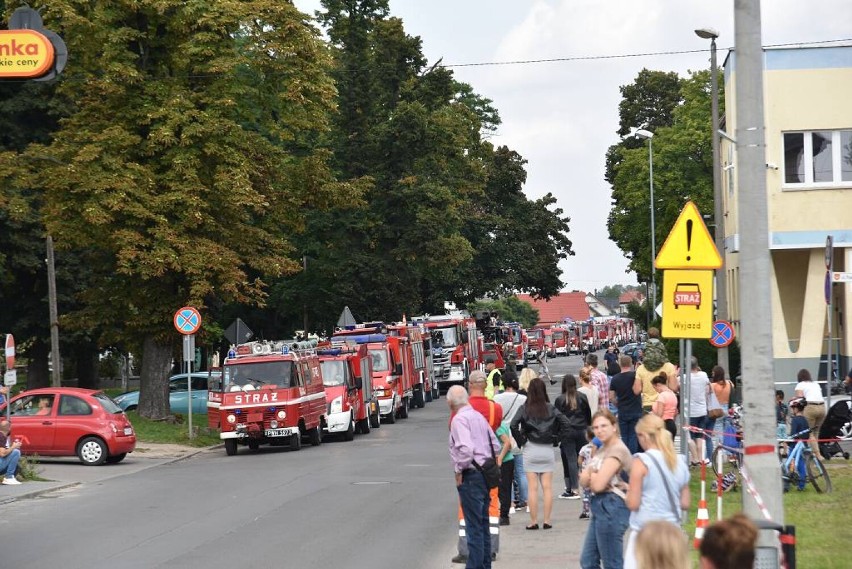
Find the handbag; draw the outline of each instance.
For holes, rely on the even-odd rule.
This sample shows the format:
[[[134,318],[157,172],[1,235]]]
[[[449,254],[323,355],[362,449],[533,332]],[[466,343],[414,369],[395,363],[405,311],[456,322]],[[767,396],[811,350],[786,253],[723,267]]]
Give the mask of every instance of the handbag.
[[[501,479],[501,469],[496,460],[496,455],[489,436],[489,445],[491,449],[492,458],[486,459],[481,466],[473,460],[473,466],[483,474],[488,489],[492,489],[498,487]]]
[[[663,481],[668,496],[670,501],[670,505],[679,525],[682,523],[682,510],[678,506],[674,496],[674,493],[670,487],[669,482],[661,466],[655,457],[648,453],[643,453],[652,460]]]
[[[711,419],[716,419],[721,418],[724,414],[722,407],[717,398],[714,391],[711,386],[711,388],[707,398],[707,416]]]

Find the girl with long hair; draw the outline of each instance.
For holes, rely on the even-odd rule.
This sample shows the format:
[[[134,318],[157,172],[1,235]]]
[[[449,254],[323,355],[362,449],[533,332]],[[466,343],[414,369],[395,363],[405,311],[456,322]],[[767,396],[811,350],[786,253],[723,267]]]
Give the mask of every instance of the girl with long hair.
[[[568,426],[567,419],[549,402],[544,382],[537,377],[530,381],[527,392],[527,399],[521,410],[512,420],[511,429],[516,438],[526,439],[523,449],[523,459],[528,485],[528,504],[531,522],[525,529],[532,530],[539,530],[538,517],[538,504],[539,484],[541,484],[543,503],[543,529],[551,529],[552,499],[552,477],[555,464],[553,442]]]
[[[689,470],[685,463],[677,459],[672,438],[669,434],[662,419],[654,414],[647,414],[641,418],[636,427],[636,431],[639,442],[645,452],[635,454],[630,471],[630,480],[626,503],[631,512],[629,522],[630,533],[625,554],[624,569],[636,569],[635,547],[637,534],[649,520],[663,520],[680,525],[683,510],[688,509],[690,500],[689,485]]]
[[[585,395],[589,403],[590,411],[592,416],[598,411],[599,393],[591,384],[591,371],[587,368],[582,368],[579,373],[580,386],[577,390]]]
[[[554,405],[568,420],[570,427],[562,435],[560,439],[561,454],[565,487],[565,491],[559,496],[563,499],[581,499],[578,482],[578,452],[586,443],[585,433],[591,422],[591,412],[588,401],[585,395],[578,391],[576,379],[572,374],[568,374],[563,377],[562,393],[556,400]]]
[[[619,436],[618,429],[618,421],[609,410],[599,410],[592,419],[592,426],[595,436],[602,442],[594,457],[584,468],[580,476],[580,484],[593,492],[591,499],[591,520],[586,535],[580,560],[582,569],[599,569],[602,561],[605,568],[621,568],[623,564],[623,537],[628,525],[629,512],[625,503],[626,489],[625,475],[629,475],[632,462],[630,452]]]
[[[673,391],[668,387],[668,379],[666,373],[661,371],[658,375],[653,378],[651,382],[654,389],[658,395],[657,399],[652,406],[652,412],[663,420],[666,428],[671,434],[673,440],[677,433],[677,427],[674,419],[678,412],[678,403],[677,398]]]

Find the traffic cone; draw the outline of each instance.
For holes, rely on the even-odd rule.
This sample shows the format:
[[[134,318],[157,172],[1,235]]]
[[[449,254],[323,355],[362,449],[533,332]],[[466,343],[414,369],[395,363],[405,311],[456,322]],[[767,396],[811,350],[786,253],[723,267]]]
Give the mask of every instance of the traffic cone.
[[[694,548],[698,549],[703,537],[705,530],[709,523],[709,513],[707,507],[706,500],[702,499],[699,502],[698,506],[694,540]]]

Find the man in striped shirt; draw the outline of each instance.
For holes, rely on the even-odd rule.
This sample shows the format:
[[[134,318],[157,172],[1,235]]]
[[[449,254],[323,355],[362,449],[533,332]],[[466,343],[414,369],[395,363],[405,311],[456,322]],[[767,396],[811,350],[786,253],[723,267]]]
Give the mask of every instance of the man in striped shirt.
[[[590,352],[586,357],[586,367],[590,372],[590,384],[599,392],[598,409],[610,409],[609,381],[605,373],[598,369],[598,355]]]

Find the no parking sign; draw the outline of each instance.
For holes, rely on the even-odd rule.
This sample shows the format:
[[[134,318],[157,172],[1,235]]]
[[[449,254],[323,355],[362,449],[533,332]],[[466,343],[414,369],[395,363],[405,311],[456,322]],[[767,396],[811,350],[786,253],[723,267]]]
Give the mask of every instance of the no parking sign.
[[[735,337],[735,332],[730,322],[723,320],[718,320],[713,323],[710,344],[717,348],[727,347],[732,343]]]

